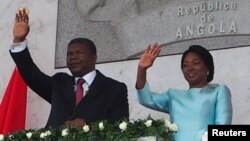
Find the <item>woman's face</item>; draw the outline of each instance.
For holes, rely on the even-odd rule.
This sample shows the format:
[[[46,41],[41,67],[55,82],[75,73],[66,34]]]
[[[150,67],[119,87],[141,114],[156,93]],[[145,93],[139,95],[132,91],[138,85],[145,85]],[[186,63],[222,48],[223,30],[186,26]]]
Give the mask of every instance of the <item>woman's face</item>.
[[[190,87],[191,88],[197,87],[196,88],[202,87],[207,84],[207,76],[209,72],[208,73],[208,69],[202,59],[194,52],[189,52],[185,57],[183,62],[182,69],[185,78],[188,82]]]

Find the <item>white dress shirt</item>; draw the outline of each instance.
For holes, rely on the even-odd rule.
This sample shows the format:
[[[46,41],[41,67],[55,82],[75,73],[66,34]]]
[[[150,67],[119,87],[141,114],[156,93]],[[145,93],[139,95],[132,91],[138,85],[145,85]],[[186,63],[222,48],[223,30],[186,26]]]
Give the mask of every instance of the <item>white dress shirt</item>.
[[[94,70],[90,72],[82,77],[85,81],[84,85],[83,83],[84,95],[88,93],[89,87],[92,83],[94,79],[96,76],[96,70]],[[79,78],[80,77],[75,77],[75,85],[76,83]],[[75,87],[76,89],[76,84]]]
[[[24,42],[17,43],[13,43],[13,40],[10,44],[10,51],[13,53],[17,53],[23,51],[27,46],[27,40],[22,41]]]

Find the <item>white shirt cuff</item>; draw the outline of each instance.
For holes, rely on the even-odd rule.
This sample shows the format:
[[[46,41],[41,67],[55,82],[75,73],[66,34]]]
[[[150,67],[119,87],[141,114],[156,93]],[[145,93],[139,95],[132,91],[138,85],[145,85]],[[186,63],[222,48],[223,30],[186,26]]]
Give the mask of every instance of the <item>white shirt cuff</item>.
[[[13,43],[13,40],[10,44],[10,51],[13,53],[17,53],[23,51],[27,46],[27,42],[26,38],[23,42],[17,43]]]

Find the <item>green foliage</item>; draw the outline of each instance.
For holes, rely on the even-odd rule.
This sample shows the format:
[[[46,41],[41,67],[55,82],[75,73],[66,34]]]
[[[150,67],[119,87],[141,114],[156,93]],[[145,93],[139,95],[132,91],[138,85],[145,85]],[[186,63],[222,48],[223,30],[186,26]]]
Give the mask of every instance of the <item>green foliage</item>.
[[[82,128],[61,128],[55,129],[51,128],[47,129],[44,128],[40,129],[32,129],[20,131],[10,134],[5,136],[3,140],[6,141],[137,141],[138,138],[148,136],[155,136],[163,139],[166,141],[174,141],[173,134],[177,130],[173,130],[172,124],[168,124],[171,122],[164,120],[153,120],[150,116],[146,119],[143,119],[130,121],[127,119],[121,121],[114,124],[110,124],[106,121],[95,122]]]

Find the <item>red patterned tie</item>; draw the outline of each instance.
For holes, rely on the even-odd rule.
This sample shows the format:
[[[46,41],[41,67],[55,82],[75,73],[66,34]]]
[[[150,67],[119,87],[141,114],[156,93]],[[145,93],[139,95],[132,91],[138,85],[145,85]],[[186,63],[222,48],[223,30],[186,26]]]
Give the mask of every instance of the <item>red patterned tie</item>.
[[[78,105],[83,97],[84,90],[83,89],[83,83],[86,81],[82,78],[79,78],[77,81],[76,96],[76,103],[74,104]]]

